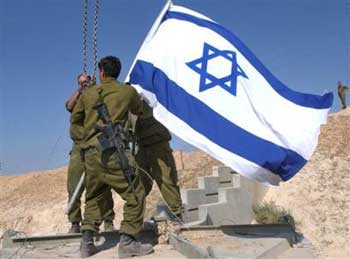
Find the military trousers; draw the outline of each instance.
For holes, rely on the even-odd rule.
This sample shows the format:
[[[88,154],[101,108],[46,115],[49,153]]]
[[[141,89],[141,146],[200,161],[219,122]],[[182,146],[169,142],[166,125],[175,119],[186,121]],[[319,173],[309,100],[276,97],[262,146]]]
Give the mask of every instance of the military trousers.
[[[87,189],[84,217],[82,224],[82,231],[88,230],[97,231],[99,226],[101,223],[101,218],[98,213],[101,202],[100,201],[103,197],[104,189],[108,187],[114,189],[121,197],[125,202],[123,212],[123,219],[121,223],[120,232],[128,234],[135,237],[139,233],[142,228],[144,213],[144,209],[145,191],[138,174],[134,179],[132,184],[134,191],[132,189],[124,175],[120,167],[118,157],[114,149],[108,149],[101,153],[97,148],[90,148],[85,151],[86,183],[86,191]],[[129,161],[132,165],[131,156],[128,152]]]
[[[338,95],[341,100],[341,105],[342,103],[343,108],[346,108],[346,95],[345,91],[343,92],[338,92]]]
[[[182,203],[179,186],[178,185],[178,176],[174,159],[170,146],[168,141],[164,141],[145,147],[140,145],[136,155],[135,159],[139,167],[146,171],[152,178],[152,179],[148,176],[141,170],[140,174],[146,193],[146,197],[152,189],[153,184],[153,180],[155,180],[159,188],[164,199],[171,209],[176,215],[180,215],[182,212]]]
[[[70,200],[81,177],[85,170],[83,161],[82,161],[80,153],[80,146],[74,143],[71,151],[69,164],[68,168],[67,185],[68,195]],[[102,219],[106,222],[113,222],[115,215],[113,208],[114,206],[111,189],[107,187],[103,192],[103,198],[100,202],[101,214]],[[84,190],[85,186],[85,178],[84,182],[83,187],[80,192],[79,192],[75,202],[74,202],[69,214],[68,213],[68,218],[70,222],[82,222],[81,203],[81,195]]]

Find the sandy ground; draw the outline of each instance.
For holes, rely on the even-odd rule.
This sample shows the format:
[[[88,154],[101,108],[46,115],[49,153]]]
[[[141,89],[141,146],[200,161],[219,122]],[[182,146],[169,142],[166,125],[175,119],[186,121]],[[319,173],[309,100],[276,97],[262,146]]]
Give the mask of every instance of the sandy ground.
[[[299,228],[306,237],[311,240],[316,249],[316,256],[320,258],[350,258],[350,233],[349,229],[350,223],[350,136],[349,132],[350,126],[350,112],[348,108],[336,114],[329,116],[328,123],[321,130],[319,144],[316,151],[307,165],[293,178],[289,182],[283,183],[280,187],[269,190],[265,197],[265,200],[273,200],[278,205],[290,210],[300,223]]]
[[[279,205],[291,210],[299,224],[298,228],[315,245],[317,258],[350,258],[349,234],[350,214],[350,136],[348,132],[350,125],[350,110],[344,110],[329,117],[328,124],[322,128],[318,147],[310,162],[290,181],[277,188],[270,189],[265,196],[265,200],[273,200]],[[66,186],[67,168],[64,167],[44,172],[32,172],[18,176],[0,176],[0,237],[6,229],[15,229],[19,231],[23,231],[28,235],[38,235],[58,233],[65,233],[70,226],[64,213],[67,200]],[[175,152],[175,158],[179,174],[180,185],[187,188],[196,186],[196,176],[211,175],[213,165],[220,164],[203,152],[198,151],[190,153]],[[154,188],[148,199],[146,217],[151,215],[160,199],[158,188]],[[120,223],[123,203],[118,196],[114,194],[116,218],[115,223],[117,227]]]
[[[0,176],[0,237],[5,229],[15,229],[24,232],[29,235],[40,235],[56,233],[66,233],[70,226],[64,213],[67,200],[66,182],[67,178],[67,167],[47,171],[37,172],[32,172],[17,176]],[[198,176],[210,174],[212,166],[220,164],[205,153],[199,151],[188,153],[176,152],[174,153],[179,175],[179,183],[185,187],[193,187],[196,181],[194,175]],[[147,200],[146,218],[150,217],[154,211],[157,203],[162,200],[158,189],[155,185]],[[116,213],[115,223],[117,227],[120,224],[124,202],[118,195],[114,193],[114,209]]]

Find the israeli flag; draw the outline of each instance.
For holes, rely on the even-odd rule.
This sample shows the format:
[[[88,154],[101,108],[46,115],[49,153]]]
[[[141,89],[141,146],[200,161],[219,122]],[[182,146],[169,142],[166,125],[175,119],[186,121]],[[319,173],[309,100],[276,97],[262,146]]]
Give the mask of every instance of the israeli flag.
[[[316,147],[321,124],[326,123],[328,113],[333,101],[333,96],[330,92],[322,96],[300,93],[292,90],[278,80],[234,34],[207,17],[184,7],[172,5],[169,0],[156,21],[138,53],[131,69],[129,80],[144,97],[154,109],[154,116],[171,131],[182,139],[204,151],[246,177],[250,178],[269,185],[278,185],[281,180],[286,181],[293,177],[307,162]]]

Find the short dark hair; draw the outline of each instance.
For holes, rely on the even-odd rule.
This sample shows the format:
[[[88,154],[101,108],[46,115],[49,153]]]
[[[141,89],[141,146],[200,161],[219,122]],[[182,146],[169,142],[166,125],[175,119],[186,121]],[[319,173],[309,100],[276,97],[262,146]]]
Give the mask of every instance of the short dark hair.
[[[98,66],[98,67],[101,72],[102,68],[103,70],[104,71],[106,76],[109,77],[118,78],[119,75],[121,70],[121,64],[120,59],[114,56],[106,56],[99,61]]]

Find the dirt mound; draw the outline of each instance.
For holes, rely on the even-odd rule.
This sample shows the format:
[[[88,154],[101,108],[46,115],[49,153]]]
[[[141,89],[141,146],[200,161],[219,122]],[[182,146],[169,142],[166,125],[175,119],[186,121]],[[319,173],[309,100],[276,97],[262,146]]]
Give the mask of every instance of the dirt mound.
[[[308,163],[293,179],[286,183],[281,184],[280,188],[270,189],[265,197],[266,200],[273,200],[279,205],[285,208],[290,209],[296,218],[301,223],[299,227],[305,236],[311,240],[316,248],[318,257],[323,258],[350,258],[350,250],[348,244],[350,237],[349,225],[350,219],[350,138],[349,130],[350,128],[350,110],[346,109],[329,116],[327,125],[322,127],[318,146],[316,151]]]
[[[43,172],[34,172],[18,176],[0,176],[0,187],[1,191],[0,198],[0,225],[1,229],[10,228],[23,231],[29,234],[39,234],[65,231],[65,222],[61,219],[65,216],[62,215],[66,200],[66,187],[67,167]]]
[[[350,127],[350,110],[346,109],[329,116],[328,124],[322,127],[318,147],[310,162],[291,181],[284,183],[278,188],[269,189],[264,200],[273,200],[277,204],[291,210],[296,219],[300,223],[299,227],[306,237],[311,240],[317,250],[318,258],[350,258],[350,252],[347,244],[350,239],[349,230],[350,214],[349,201],[350,193],[350,136],[348,132]],[[5,229],[10,228],[23,231],[30,235],[65,233],[69,227],[64,211],[67,200],[66,185],[67,167],[43,172],[34,172],[18,176],[0,176],[0,236]],[[175,152],[175,159],[179,174],[180,185],[187,188],[196,186],[196,177],[212,174],[212,166],[220,164],[220,163],[201,151],[187,153],[183,152]],[[155,187],[148,198],[146,216],[149,216],[160,199],[159,190]],[[122,212],[123,201],[115,194],[116,226],[120,223]]]
[[[17,176],[0,176],[0,237],[5,229],[14,229],[25,232],[28,235],[40,235],[67,232],[69,225],[67,218],[64,214],[65,207],[67,202],[66,182],[67,178],[67,166],[49,171],[33,172]],[[212,166],[220,164],[205,153],[198,151],[188,153],[179,151],[174,153],[176,163],[179,173],[179,181],[182,186],[189,187],[194,186],[197,176],[210,174]],[[153,188],[153,190],[148,198],[146,214],[146,217],[151,216],[157,203],[161,200],[158,188]],[[124,201],[115,193],[114,196],[116,217],[115,221],[116,227],[120,224]]]

